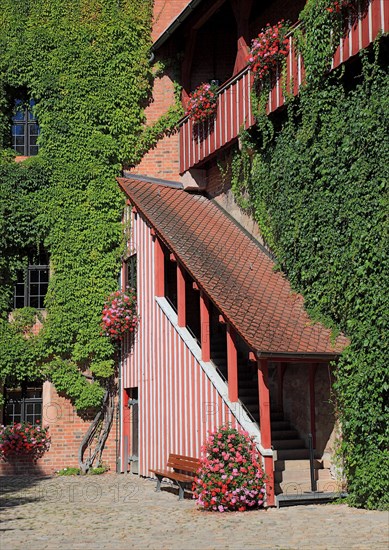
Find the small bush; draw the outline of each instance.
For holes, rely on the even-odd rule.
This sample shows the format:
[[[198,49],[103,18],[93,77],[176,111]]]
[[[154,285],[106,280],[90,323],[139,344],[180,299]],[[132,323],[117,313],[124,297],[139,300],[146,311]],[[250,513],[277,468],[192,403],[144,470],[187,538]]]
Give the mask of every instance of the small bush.
[[[92,468],[88,471],[88,475],[99,475],[103,474],[108,471],[108,467],[103,465],[99,466],[94,468]]]
[[[65,476],[80,475],[81,471],[80,468],[74,467],[66,467],[61,470],[60,470],[56,473],[61,476]]]

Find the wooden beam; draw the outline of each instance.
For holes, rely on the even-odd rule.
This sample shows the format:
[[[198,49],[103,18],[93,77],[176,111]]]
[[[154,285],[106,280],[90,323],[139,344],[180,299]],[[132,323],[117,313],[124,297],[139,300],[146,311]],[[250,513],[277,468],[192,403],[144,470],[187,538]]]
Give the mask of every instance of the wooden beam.
[[[247,65],[248,45],[250,39],[249,26],[250,17],[252,4],[252,0],[231,0],[231,4],[234,14],[237,26],[237,52],[234,67],[234,74],[237,74]]]
[[[273,457],[264,457],[265,468],[265,472],[267,479],[265,483],[266,489],[266,502],[267,506],[274,506],[275,502],[274,479],[274,468]]]
[[[200,311],[201,333],[201,349],[202,359],[205,363],[210,361],[210,315],[209,300],[202,290],[200,292]]]
[[[258,382],[259,400],[260,420],[261,442],[263,447],[270,450],[271,444],[271,431],[270,408],[270,396],[268,378],[268,359],[258,359]]]
[[[227,337],[227,360],[228,382],[228,395],[231,402],[238,402],[238,358],[236,344],[236,334],[233,328],[228,322],[226,331]]]
[[[260,419],[261,442],[263,447],[267,449],[271,449],[271,429],[270,406],[270,396],[268,378],[268,359],[258,359],[258,380]],[[266,498],[267,506],[274,506],[274,470],[273,457],[264,456],[265,469],[265,473],[267,477],[266,486]]]
[[[186,327],[186,292],[185,271],[181,264],[178,264],[177,273],[177,304],[178,322],[178,326],[182,327]]]
[[[310,414],[310,429],[312,436],[313,448],[316,449],[316,425],[315,402],[315,377],[317,368],[317,364],[313,364],[309,370],[309,392]]]

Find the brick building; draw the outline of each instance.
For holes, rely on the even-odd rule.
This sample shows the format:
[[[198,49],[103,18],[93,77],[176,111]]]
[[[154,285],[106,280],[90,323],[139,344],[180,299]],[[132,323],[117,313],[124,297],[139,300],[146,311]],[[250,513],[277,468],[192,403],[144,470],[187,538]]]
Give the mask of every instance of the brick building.
[[[324,495],[340,488],[334,477],[332,460],[336,427],[330,402],[332,375],[330,364],[348,343],[342,335],[332,342],[329,330],[309,319],[301,296],[294,294],[283,274],[274,271],[274,259],[262,242],[260,232],[254,220],[240,209],[232,196],[230,179],[221,173],[219,164],[238,143],[240,130],[255,126],[250,94],[255,81],[246,60],[250,41],[267,24],[284,19],[296,24],[305,1],[279,0],[257,3],[247,0],[193,0],[189,2],[155,2],[154,61],[164,60],[165,71],[155,79],[153,100],[145,112],[150,125],[174,103],[174,79],[182,86],[182,100],[185,106],[190,92],[203,82],[218,82],[217,110],[213,118],[197,124],[187,116],[183,117],[175,134],[163,137],[135,167],[128,167],[119,182],[128,199],[132,230],[127,259],[123,266],[123,286],[135,265],[141,323],[131,352],[128,343],[124,347],[121,364],[120,469],[149,476],[151,469],[164,468],[169,452],[198,457],[208,430],[227,422],[242,427],[255,437],[267,476],[267,506],[288,497],[298,498],[311,489],[308,444],[314,447],[313,472],[318,487]],[[346,30],[332,61],[332,68],[348,62],[361,49],[369,46],[380,31],[388,31],[388,11],[383,1],[370,0]],[[304,80],[303,60],[297,51],[292,31],[288,36],[289,49],[283,86],[278,75],[268,97],[267,112],[276,118],[284,105],[284,90],[297,95]]]

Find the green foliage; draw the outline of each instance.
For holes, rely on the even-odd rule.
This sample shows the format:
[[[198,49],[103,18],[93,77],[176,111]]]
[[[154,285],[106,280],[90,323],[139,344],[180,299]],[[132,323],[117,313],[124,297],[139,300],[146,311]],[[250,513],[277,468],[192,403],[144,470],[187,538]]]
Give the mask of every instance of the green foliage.
[[[336,373],[337,411],[343,434],[342,448],[351,504],[368,508],[388,506],[388,387],[387,367],[389,295],[388,282],[388,210],[389,152],[387,137],[389,105],[389,80],[386,67],[362,54],[362,75],[351,89],[346,80],[334,77],[323,81],[320,88],[308,85],[298,100],[289,103],[287,120],[272,142],[254,157],[250,179],[246,181],[256,218],[267,241],[274,251],[294,288],[304,294],[309,310],[350,337],[351,343],[338,362]]]
[[[332,3],[328,0],[308,0],[299,17],[302,25],[296,33],[298,41],[298,47],[302,54],[304,61],[306,84],[311,87],[320,85],[326,72],[330,69],[332,57],[339,42],[342,30],[342,20],[341,13],[331,8]]]
[[[17,270],[26,265],[28,253],[43,242],[50,255],[50,284],[46,299],[47,319],[39,337],[26,340],[4,322],[1,335],[9,354],[3,353],[3,341],[0,346],[0,376],[3,380],[12,371],[23,377],[27,372],[44,370],[46,376],[81,409],[96,406],[101,402],[105,380],[114,374],[114,348],[108,338],[100,334],[101,312],[105,297],[116,288],[123,243],[121,220],[123,200],[115,180],[122,162],[132,157],[143,123],[142,103],[148,95],[150,80],[148,64],[152,3],[139,0],[49,0],[18,2],[3,0],[0,18],[0,132],[5,152],[8,144],[10,93],[25,90],[36,100],[36,114],[41,128],[39,157],[21,164],[9,162],[10,154],[2,152],[0,170],[1,281],[0,308],[2,318],[6,320]],[[82,375],[88,372],[90,380]]]
[[[34,326],[38,321],[43,322],[43,317],[41,312],[35,308],[31,307],[26,307],[14,310],[11,315],[10,322],[14,329],[20,334],[27,335],[31,336],[31,332]]]
[[[80,468],[74,467],[65,467],[57,472],[57,475],[62,476],[70,476],[79,475],[82,473],[81,472]]]

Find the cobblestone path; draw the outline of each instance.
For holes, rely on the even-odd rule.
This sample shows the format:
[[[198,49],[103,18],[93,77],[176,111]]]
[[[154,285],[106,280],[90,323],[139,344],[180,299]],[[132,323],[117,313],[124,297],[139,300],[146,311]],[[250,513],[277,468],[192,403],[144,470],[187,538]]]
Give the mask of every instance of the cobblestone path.
[[[389,517],[388,513],[352,509],[344,505],[316,505],[254,511],[243,513],[207,513],[197,510],[191,498],[179,503],[176,495],[168,491],[155,492],[155,482],[131,476],[111,474],[102,476],[55,478],[0,477],[0,550],[84,549],[133,550],[149,548],[159,550],[177,549],[181,550],[242,549],[387,549],[389,545]]]

